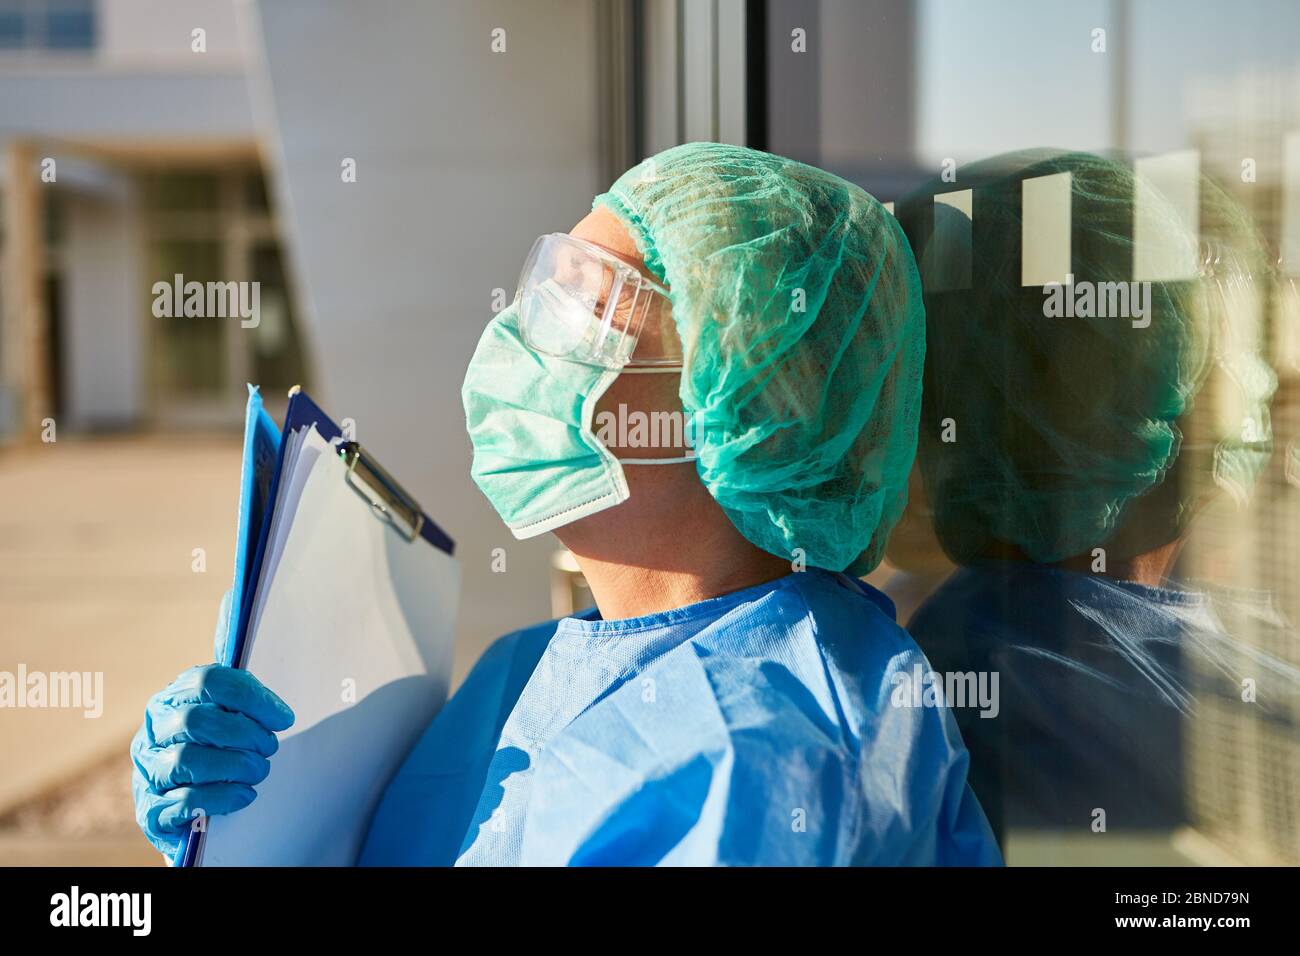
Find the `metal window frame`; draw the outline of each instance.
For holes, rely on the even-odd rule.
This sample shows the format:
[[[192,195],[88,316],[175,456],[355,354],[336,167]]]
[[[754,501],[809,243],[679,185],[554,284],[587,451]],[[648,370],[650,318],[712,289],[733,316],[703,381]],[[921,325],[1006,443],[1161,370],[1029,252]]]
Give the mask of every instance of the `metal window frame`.
[[[638,116],[634,117],[638,158],[683,142],[710,141],[766,147],[766,44],[767,0],[635,0]]]

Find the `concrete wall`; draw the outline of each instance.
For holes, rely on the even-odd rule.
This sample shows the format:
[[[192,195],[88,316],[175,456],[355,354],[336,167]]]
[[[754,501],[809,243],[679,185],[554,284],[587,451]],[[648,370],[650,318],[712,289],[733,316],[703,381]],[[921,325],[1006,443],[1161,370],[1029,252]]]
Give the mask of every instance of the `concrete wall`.
[[[158,74],[148,70],[103,72],[87,69],[54,72],[0,73],[0,142],[14,135],[36,134],[77,138],[101,138],[130,143],[153,138],[173,143],[248,138],[253,131],[245,78],[236,72]]]
[[[462,674],[491,638],[549,616],[547,561],[554,538],[516,543],[468,477],[471,457],[459,394],[466,365],[491,312],[494,288],[512,296],[523,258],[537,234],[566,230],[586,214],[600,183],[595,3],[588,0],[411,4],[383,8],[337,0],[265,0],[248,8],[265,50],[253,79],[254,108],[272,136],[273,185],[286,220],[289,246],[314,364],[317,396],[335,416],[355,418],[359,438],[400,478],[456,540],[464,575],[458,670]],[[491,551],[506,549],[507,573],[491,573]],[[491,30],[505,29],[506,53],[491,52]],[[342,182],[341,162],[356,160],[357,182]]]
[[[99,65],[116,67],[146,65],[190,69],[242,67],[248,56],[247,37],[240,31],[235,0],[98,0],[98,30],[96,56]],[[206,53],[196,54],[191,47],[191,34],[196,27],[206,32]]]
[[[13,134],[45,134],[78,138],[109,137],[121,143],[159,137],[171,141],[246,138],[253,132],[244,72],[248,55],[246,35],[241,32],[234,0],[100,0],[97,6],[97,40],[93,52],[43,54],[0,51],[0,141]],[[206,31],[207,53],[194,53],[191,48],[191,31],[198,26]]]

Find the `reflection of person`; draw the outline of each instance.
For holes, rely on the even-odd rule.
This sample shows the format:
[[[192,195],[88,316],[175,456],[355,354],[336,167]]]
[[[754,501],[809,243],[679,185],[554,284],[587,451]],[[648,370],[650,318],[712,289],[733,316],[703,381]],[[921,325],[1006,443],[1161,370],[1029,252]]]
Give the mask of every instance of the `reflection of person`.
[[[889,706],[895,678],[925,663],[883,595],[853,577],[874,567],[903,504],[914,447],[925,333],[915,266],[897,223],[863,191],[820,170],[743,148],[698,143],[666,151],[625,174],[570,234],[538,240],[513,305],[490,322],[467,372],[463,393],[477,483],[517,537],[553,530],[575,554],[598,608],[511,634],[490,647],[392,780],[371,824],[361,863],[991,864],[1001,861],[987,823],[965,780],[967,757],[947,709]],[[284,718],[252,676],[209,668],[155,699],[134,749],[142,827],[165,850],[207,789],[242,780],[236,810],[269,768],[254,754],[235,778],[208,756],[207,703],[236,679],[277,730]],[[689,416],[692,441],[672,447],[637,441],[601,443],[592,425],[620,404],[637,414]],[[249,749],[271,749],[260,735]]]
[[[1209,181],[1198,181],[1202,222],[1218,235],[1216,273],[1151,283],[1148,317],[1052,317],[1043,309],[1048,289],[1021,282],[1022,247],[1042,238],[1023,234],[1024,183],[1038,177],[1069,174],[1073,284],[1127,283],[1134,279],[1135,192],[1146,197],[1141,214],[1163,249],[1196,264],[1198,242],[1155,189],[1144,189],[1126,164],[1085,154],[1034,152],[998,157],[965,171],[962,187],[974,189],[971,219],[923,189],[898,207],[925,274],[942,266],[933,258],[970,255],[969,287],[926,292],[928,351],[919,457],[935,531],[947,555],[961,567],[913,616],[908,626],[938,671],[987,671],[999,674],[1001,710],[995,718],[964,710],[957,717],[972,758],[972,784],[995,826],[1071,828],[1085,834],[1104,810],[1108,828],[1169,827],[1185,821],[1181,734],[1200,694],[1221,693],[1238,702],[1242,676],[1261,679],[1261,701],[1294,682],[1286,668],[1264,660],[1226,634],[1208,596],[1173,580],[1175,562],[1193,515],[1215,491],[1244,500],[1270,451],[1266,405],[1276,380],[1260,356],[1255,316],[1222,290],[1251,281],[1262,263],[1261,249],[1243,213]]]

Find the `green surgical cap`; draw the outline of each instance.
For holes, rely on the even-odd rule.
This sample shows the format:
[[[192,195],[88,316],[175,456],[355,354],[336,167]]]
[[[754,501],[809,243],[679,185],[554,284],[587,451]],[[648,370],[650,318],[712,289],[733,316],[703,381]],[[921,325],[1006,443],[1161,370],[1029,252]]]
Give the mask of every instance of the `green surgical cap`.
[[[1183,533],[1199,502],[1218,490],[1244,501],[1272,450],[1267,406],[1277,381],[1263,357],[1261,278],[1265,259],[1260,240],[1239,205],[1205,177],[1192,173],[1199,225],[1194,228],[1169,199],[1124,162],[1090,154],[1040,150],[1008,154],[963,168],[958,185],[933,183],[898,203],[898,216],[913,242],[925,286],[929,344],[919,458],[938,538],[951,559],[967,564],[1011,544],[1032,561],[1048,563],[1085,555],[1102,544],[1111,556],[1128,557],[1168,542]],[[1048,314],[1043,280],[1025,281],[1021,266],[1026,257],[1059,248],[1060,236],[1028,233],[1025,198],[1045,176],[1068,178],[1069,260],[1076,300],[1086,286],[1097,292],[1091,316]],[[1147,325],[1122,315],[1097,316],[1102,293],[1142,279],[1152,250],[1164,257],[1170,277],[1149,282]],[[934,196],[955,189],[970,190],[970,215]]]
[[[908,474],[915,454],[925,337],[919,277],[908,244],[898,224],[880,203],[861,189],[820,169],[752,149],[697,142],[669,149],[628,170],[595,204],[607,206],[629,226],[650,271],[667,284],[686,359],[679,397],[695,424],[697,465],[702,481],[746,540],[771,553],[819,567],[862,575],[878,565],[887,537],[905,505]]]

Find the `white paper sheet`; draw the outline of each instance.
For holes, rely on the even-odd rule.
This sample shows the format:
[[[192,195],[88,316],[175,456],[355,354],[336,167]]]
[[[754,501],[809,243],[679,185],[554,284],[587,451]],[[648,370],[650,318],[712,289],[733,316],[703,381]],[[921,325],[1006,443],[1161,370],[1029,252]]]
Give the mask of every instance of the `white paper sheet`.
[[[372,814],[391,777],[445,700],[449,676],[460,571],[454,559],[422,539],[411,543],[373,513],[369,505],[345,480],[346,466],[313,428],[303,434],[292,463],[289,448],[258,588],[244,665],[294,709],[296,725],[280,735],[280,747],[253,804],[231,816],[210,818],[199,865],[352,865],[359,855]]]

